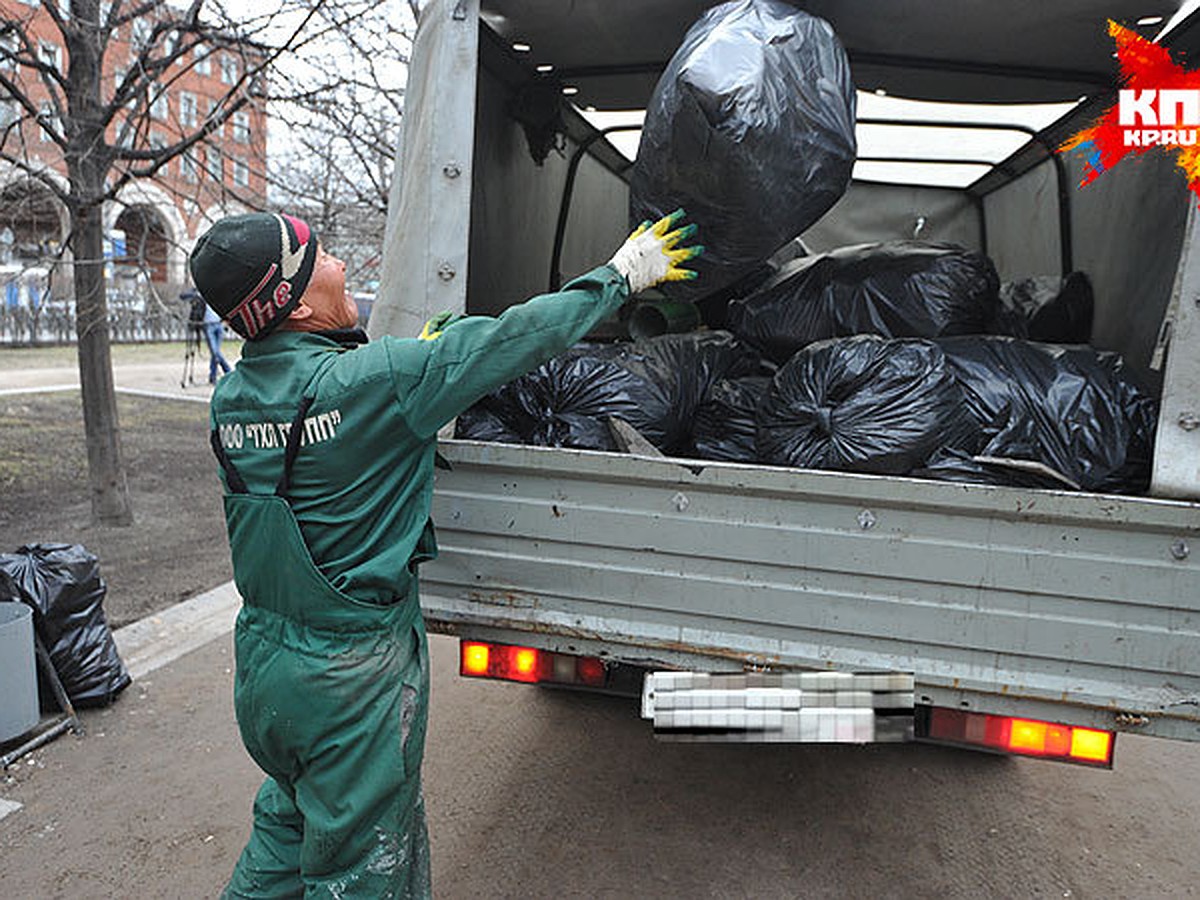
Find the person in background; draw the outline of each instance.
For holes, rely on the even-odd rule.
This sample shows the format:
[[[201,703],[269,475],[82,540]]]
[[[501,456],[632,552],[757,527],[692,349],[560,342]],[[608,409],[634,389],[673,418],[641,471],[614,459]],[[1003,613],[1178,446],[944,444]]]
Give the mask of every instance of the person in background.
[[[429,849],[420,781],[428,709],[429,655],[418,595],[417,567],[438,553],[430,512],[437,431],[481,397],[567,349],[637,292],[662,282],[695,277],[679,264],[700,254],[702,247],[677,247],[696,227],[674,228],[683,211],[638,228],[608,263],[572,280],[563,290],[514,305],[498,317],[441,315],[427,324],[419,339],[387,336],[371,342],[357,327],[357,308],[345,289],[345,264],[323,248],[307,223],[295,216],[258,213],[223,218],[199,239],[189,259],[192,276],[204,298],[246,341],[237,369],[218,383],[210,405],[210,442],[219,462],[235,582],[243,600],[235,631],[235,710],[244,745],[267,776],[254,803],[254,827],[224,897],[430,897]]]
[[[192,349],[191,340],[199,341],[199,336],[203,336],[210,352],[208,384],[216,385],[217,380],[218,367],[224,375],[232,369],[221,353],[220,347],[224,330],[224,325],[219,315],[209,306],[196,288],[187,287],[180,294],[180,299],[189,304],[188,326],[190,330],[188,350],[190,360]]]
[[[224,329],[224,324],[218,314],[206,303],[204,307],[204,315],[202,321],[203,331],[210,354],[208,382],[214,386],[217,382],[217,371],[219,366],[222,375],[229,373],[232,369],[220,350]]]

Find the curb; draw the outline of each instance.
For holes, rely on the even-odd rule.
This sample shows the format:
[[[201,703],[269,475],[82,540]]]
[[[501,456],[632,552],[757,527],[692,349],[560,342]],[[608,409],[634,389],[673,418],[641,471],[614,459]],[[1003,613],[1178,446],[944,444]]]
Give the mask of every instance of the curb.
[[[180,400],[207,404],[211,401],[208,395],[192,395],[117,386],[113,388],[115,393],[159,399],[172,400]],[[79,383],[65,384],[0,389],[0,397],[33,394],[52,393],[70,391],[80,391]]]
[[[241,603],[241,598],[232,580],[209,591],[116,630],[113,635],[120,655],[131,677],[135,680],[232,631]]]

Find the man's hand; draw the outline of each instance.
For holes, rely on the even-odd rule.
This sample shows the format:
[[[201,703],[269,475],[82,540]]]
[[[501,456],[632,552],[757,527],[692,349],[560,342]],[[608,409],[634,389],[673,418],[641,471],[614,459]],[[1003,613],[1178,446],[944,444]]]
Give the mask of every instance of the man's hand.
[[[632,295],[664,282],[688,280],[698,277],[698,272],[681,267],[681,263],[699,256],[705,251],[702,244],[675,249],[677,244],[693,236],[697,229],[695,224],[672,230],[685,216],[685,212],[680,209],[654,223],[644,222],[619,249],[609,263],[627,279]]]

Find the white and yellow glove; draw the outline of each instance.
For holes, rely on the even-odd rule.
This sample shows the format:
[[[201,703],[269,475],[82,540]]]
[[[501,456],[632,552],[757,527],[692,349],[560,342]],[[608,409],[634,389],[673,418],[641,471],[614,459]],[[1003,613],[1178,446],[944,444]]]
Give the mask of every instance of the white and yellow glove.
[[[627,279],[632,295],[664,282],[690,280],[699,276],[697,272],[684,268],[680,264],[701,255],[704,251],[702,244],[675,249],[677,244],[693,236],[698,228],[694,223],[674,230],[671,229],[686,216],[684,210],[679,209],[653,223],[646,221],[637,228],[608,263]]]

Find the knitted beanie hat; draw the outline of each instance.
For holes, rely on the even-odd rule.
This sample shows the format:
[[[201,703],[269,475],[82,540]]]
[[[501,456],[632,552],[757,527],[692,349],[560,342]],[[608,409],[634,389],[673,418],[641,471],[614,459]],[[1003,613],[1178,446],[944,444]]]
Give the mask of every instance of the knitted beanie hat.
[[[317,240],[306,222],[293,216],[267,213],[251,213],[222,218],[199,238],[190,256],[189,263],[194,283],[209,306],[238,333],[249,340],[260,340],[268,334],[296,308],[312,274],[317,250]]]

